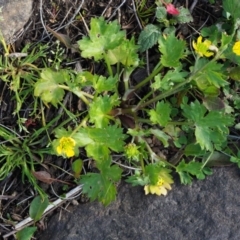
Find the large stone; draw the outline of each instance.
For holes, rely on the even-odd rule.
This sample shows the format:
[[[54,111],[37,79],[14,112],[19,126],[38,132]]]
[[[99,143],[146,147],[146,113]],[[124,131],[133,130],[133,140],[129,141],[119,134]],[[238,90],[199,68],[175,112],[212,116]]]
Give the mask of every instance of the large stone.
[[[0,0],[0,5],[1,9],[0,18],[4,20],[0,20],[0,29],[4,37],[7,42],[12,42],[15,40],[14,35],[17,31],[21,30],[28,20],[31,15],[32,11],[32,6],[33,0]]]
[[[60,220],[58,214],[51,217],[47,229],[39,239],[44,240],[48,239],[55,240],[128,240],[230,240],[240,240],[240,180],[239,169],[231,167],[232,168],[215,169],[213,175],[202,181],[194,181],[192,185],[184,186],[176,183],[166,197],[151,196],[145,196],[141,187],[132,187],[125,184],[121,184],[118,197],[116,201],[106,208],[96,202],[84,204],[70,209],[70,213],[66,211],[62,212]]]

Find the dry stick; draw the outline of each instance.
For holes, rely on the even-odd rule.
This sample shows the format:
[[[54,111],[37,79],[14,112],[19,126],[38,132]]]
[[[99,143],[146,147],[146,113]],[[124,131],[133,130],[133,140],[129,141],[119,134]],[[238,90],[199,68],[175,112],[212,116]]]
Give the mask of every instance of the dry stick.
[[[198,0],[194,0],[193,4],[192,2],[189,12],[190,11],[191,14],[193,10],[198,2]]]
[[[48,214],[61,204],[68,200],[77,194],[82,190],[82,186],[84,185],[80,185],[78,186],[67,193],[65,198],[64,199],[60,199],[60,198],[55,201],[48,206],[44,212],[43,215],[44,216]],[[14,234],[20,230],[32,224],[35,221],[30,217],[27,218],[15,225],[15,229],[11,232],[3,236],[3,239],[5,239]]]
[[[78,13],[81,9],[83,4],[84,4],[85,0],[82,0],[81,4],[79,6],[72,17],[67,24],[66,24],[55,29],[52,30],[57,31],[58,31],[64,28],[72,23],[74,19],[77,15]],[[42,11],[42,7],[40,4],[40,15],[42,24],[44,28],[47,33],[47,36],[43,36],[41,40],[42,41],[48,37],[49,37],[48,31],[47,30],[44,24],[42,14],[41,15]],[[41,1],[42,3],[42,0]]]
[[[85,1],[86,0],[82,0],[81,4],[79,6],[72,17],[69,21],[69,22],[62,26],[56,29],[56,31],[57,31],[61,29],[66,27],[71,24],[77,15],[80,11]]]
[[[132,0],[133,10],[135,17],[141,30],[143,29],[142,25],[137,14],[135,3],[135,2],[136,1]]]
[[[43,7],[42,9],[43,4],[42,0],[40,0],[40,9],[39,7],[40,15],[40,19],[43,27],[47,35],[48,37],[49,35],[49,34],[46,28],[45,24],[43,20]]]
[[[125,4],[126,0],[124,0],[115,10],[112,15],[111,15],[107,21],[109,22],[113,17],[114,15],[115,17],[116,12]]]
[[[59,26],[60,28],[62,26],[65,20],[66,20],[72,9],[72,7],[70,7],[67,13],[61,22]]]
[[[109,2],[102,13],[101,16],[104,16],[105,13],[112,2],[112,0],[109,1]]]

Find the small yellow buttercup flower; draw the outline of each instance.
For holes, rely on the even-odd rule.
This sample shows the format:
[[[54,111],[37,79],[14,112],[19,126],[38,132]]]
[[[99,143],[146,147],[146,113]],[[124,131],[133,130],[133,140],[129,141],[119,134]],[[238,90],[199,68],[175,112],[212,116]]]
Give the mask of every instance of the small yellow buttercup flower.
[[[215,53],[208,51],[211,47],[212,42],[208,40],[202,41],[202,36],[199,36],[197,40],[197,44],[194,40],[192,43],[193,47],[194,48],[196,53],[200,56],[202,57],[204,56],[209,57],[213,55]]]
[[[157,184],[155,185],[146,185],[144,188],[144,190],[146,195],[150,193],[153,194],[155,194],[159,196],[162,195],[166,196],[167,194],[167,189],[170,190],[171,190],[171,185],[169,185],[173,183],[173,181],[170,174],[164,170],[160,172]]]
[[[232,50],[236,55],[240,55],[240,41],[239,41],[235,42],[235,44],[233,46]]]
[[[74,155],[74,148],[76,144],[75,140],[73,138],[69,137],[63,137],[59,140],[59,144],[56,149],[58,154],[61,155],[63,155],[69,158],[69,157],[73,157]]]

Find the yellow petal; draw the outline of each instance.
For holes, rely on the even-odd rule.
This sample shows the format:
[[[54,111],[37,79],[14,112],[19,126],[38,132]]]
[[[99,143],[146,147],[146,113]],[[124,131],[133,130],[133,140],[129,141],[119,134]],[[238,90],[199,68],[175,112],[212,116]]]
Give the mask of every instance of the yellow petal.
[[[232,50],[236,55],[240,55],[240,41],[237,41],[234,45],[232,49]]]
[[[169,183],[165,183],[164,182],[163,187],[169,190],[171,190],[172,189]]]
[[[196,45],[195,41],[192,41],[193,48],[196,50],[197,50],[197,43]]]
[[[150,185],[149,188],[151,194],[155,194],[160,195],[159,187],[154,185]]]
[[[167,195],[167,191],[164,187],[160,187],[159,190],[160,190],[160,194],[163,194],[165,197]]]
[[[213,53],[208,51],[207,51],[203,54],[207,57],[209,57],[213,55]]]
[[[56,149],[58,154],[61,155],[62,153],[62,148],[59,144],[59,147],[58,145]]]
[[[69,157],[73,157],[74,156],[74,152],[73,149],[67,149],[66,151],[66,155],[69,159]]]
[[[205,44],[207,47],[208,49],[211,44],[211,41],[207,40],[205,40],[204,42],[204,46]]]
[[[149,185],[145,185],[147,186],[144,186],[145,195],[148,195],[149,193]]]
[[[199,36],[197,40],[197,44],[201,44],[202,42],[202,36]]]

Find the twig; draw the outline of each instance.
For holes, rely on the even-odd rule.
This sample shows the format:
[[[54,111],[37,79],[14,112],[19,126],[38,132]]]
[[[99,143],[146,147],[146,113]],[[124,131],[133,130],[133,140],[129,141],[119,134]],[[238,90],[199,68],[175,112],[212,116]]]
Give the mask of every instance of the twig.
[[[101,16],[104,16],[105,13],[112,2],[112,0],[109,1],[109,2],[102,13]]]
[[[72,17],[69,21],[69,22],[62,26],[57,29],[58,30],[59,30],[66,27],[71,24],[76,17],[77,15],[80,11],[85,1],[86,0],[82,0],[81,4],[79,6]]]
[[[192,4],[191,5],[190,9],[189,10],[191,14],[193,10],[198,2],[198,0],[194,0]]]
[[[40,19],[43,27],[48,37],[49,35],[49,34],[46,28],[45,24],[43,20],[43,6],[42,8],[43,4],[42,0],[40,0],[40,6],[39,10],[40,14]]]
[[[137,14],[136,5],[135,7],[135,2],[136,1],[132,0],[133,10],[135,17],[141,30],[143,29],[142,25]]]
[[[122,2],[115,10],[112,14],[107,21],[109,22],[115,15],[118,10],[125,4],[126,0],[123,0]]]
[[[72,199],[72,197],[77,195],[82,189],[82,186],[84,185],[80,185],[78,186],[67,193],[65,198],[63,199],[60,198],[55,201],[49,205],[46,209],[43,214],[43,216],[45,216],[55,209],[57,207],[66,201],[70,199]],[[27,218],[15,225],[14,229],[13,231],[9,233],[4,235],[3,238],[3,239],[7,239],[10,236],[14,234],[24,228],[32,224],[35,221],[30,217]]]

